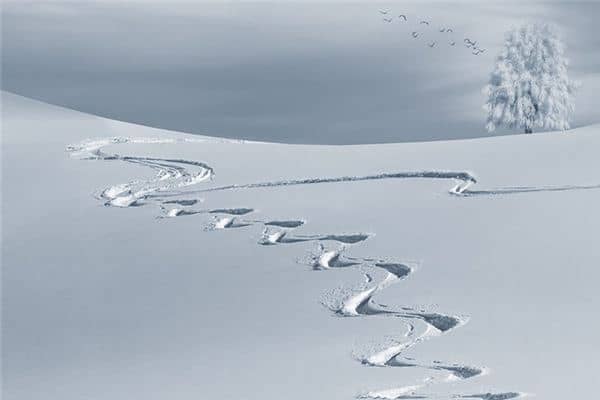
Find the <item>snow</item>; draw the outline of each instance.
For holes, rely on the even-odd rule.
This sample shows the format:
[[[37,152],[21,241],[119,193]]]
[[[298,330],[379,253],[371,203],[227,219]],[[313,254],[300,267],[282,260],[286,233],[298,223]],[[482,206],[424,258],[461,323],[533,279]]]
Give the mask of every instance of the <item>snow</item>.
[[[545,24],[527,24],[506,34],[505,47],[496,60],[496,65],[484,90],[488,99],[484,107],[488,115],[486,127],[490,131],[494,131],[496,126],[505,125],[511,128],[524,128],[526,132],[541,128],[548,130],[569,130],[574,111],[574,96],[578,83],[569,79],[567,71],[569,62],[564,53],[564,45],[552,26]]]
[[[595,396],[595,362],[599,358],[597,310],[600,250],[597,245],[600,192],[599,164],[600,126],[588,126],[564,132],[457,141],[351,146],[311,146],[232,141],[193,136],[109,120],[29,100],[3,92],[3,393],[7,398],[172,399],[308,399],[395,398],[411,395],[435,398],[511,399],[531,394],[541,399],[589,398]]]

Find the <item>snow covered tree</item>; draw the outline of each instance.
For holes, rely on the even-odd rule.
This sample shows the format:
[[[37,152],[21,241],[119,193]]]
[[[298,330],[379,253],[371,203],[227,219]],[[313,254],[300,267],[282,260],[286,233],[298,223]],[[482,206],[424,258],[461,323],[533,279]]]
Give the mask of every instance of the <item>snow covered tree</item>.
[[[574,110],[573,97],[577,84],[569,79],[567,73],[568,61],[564,55],[564,46],[553,27],[545,24],[528,24],[507,33],[504,48],[496,60],[495,67],[484,90],[487,100],[484,108],[488,113],[486,128],[490,132],[499,126],[524,129],[525,133],[532,133],[534,128],[565,130],[570,128],[569,123]]]

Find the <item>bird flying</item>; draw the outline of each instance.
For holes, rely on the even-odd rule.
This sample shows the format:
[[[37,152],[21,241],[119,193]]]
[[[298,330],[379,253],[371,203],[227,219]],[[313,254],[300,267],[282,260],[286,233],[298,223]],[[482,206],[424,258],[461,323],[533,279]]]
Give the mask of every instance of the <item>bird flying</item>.
[[[464,42],[467,48],[472,48],[470,47],[476,48],[476,41],[472,41],[468,38],[466,38],[465,37]]]

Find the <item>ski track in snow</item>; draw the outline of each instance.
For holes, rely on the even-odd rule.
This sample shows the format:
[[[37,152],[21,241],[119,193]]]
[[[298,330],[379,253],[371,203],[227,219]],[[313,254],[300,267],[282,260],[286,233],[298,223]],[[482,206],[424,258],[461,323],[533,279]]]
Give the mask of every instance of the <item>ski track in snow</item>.
[[[425,341],[453,331],[468,322],[468,318],[404,306],[397,309],[374,301],[375,296],[390,286],[407,279],[417,267],[410,263],[374,258],[358,258],[345,255],[346,246],[356,245],[375,235],[370,233],[294,234],[293,230],[304,225],[307,221],[300,219],[260,221],[239,219],[255,210],[251,208],[191,209],[203,199],[193,198],[194,194],[231,190],[254,189],[317,184],[354,182],[389,179],[447,179],[456,182],[448,192],[456,196],[487,196],[539,192],[554,192],[574,190],[600,189],[600,184],[573,186],[511,187],[486,190],[470,190],[471,186],[477,183],[475,176],[468,171],[422,171],[386,172],[374,175],[308,178],[221,186],[196,190],[181,190],[214,179],[214,170],[205,163],[181,159],[138,157],[106,153],[103,149],[110,145],[133,144],[169,144],[207,141],[203,139],[139,138],[115,137],[86,141],[66,147],[72,157],[85,160],[119,161],[143,166],[155,171],[154,177],[117,184],[101,190],[97,196],[108,206],[125,208],[153,204],[162,210],[161,218],[172,218],[199,214],[212,215],[214,219],[206,230],[238,228],[259,224],[265,227],[259,245],[281,245],[310,242],[317,243],[317,251],[301,261],[315,270],[323,271],[346,268],[358,268],[363,274],[362,286],[350,289],[338,288],[325,295],[322,303],[335,315],[341,317],[392,317],[400,320],[409,328],[404,336],[392,339],[374,349],[355,354],[355,358],[367,367],[419,368],[443,373],[443,381],[457,381],[471,379],[488,373],[488,368],[438,361],[426,362],[403,356],[406,351]],[[435,394],[425,390],[441,379],[437,377],[428,377],[420,384],[365,392],[356,397],[364,399],[449,399],[509,400],[523,397],[525,393],[513,392],[465,394]],[[383,273],[383,278],[377,279]]]
[[[105,205],[119,207],[128,207],[142,205],[145,199],[152,194],[170,191],[199,183],[213,178],[214,172],[212,168],[205,163],[180,159],[166,159],[146,157],[123,156],[104,152],[103,148],[110,145],[127,143],[136,144],[163,144],[183,142],[195,142],[199,140],[187,139],[161,139],[114,137],[110,138],[84,141],[78,144],[67,146],[67,151],[79,159],[90,160],[120,161],[145,166],[157,172],[154,178],[143,180],[136,180],[111,186],[101,191],[99,197],[105,201]]]

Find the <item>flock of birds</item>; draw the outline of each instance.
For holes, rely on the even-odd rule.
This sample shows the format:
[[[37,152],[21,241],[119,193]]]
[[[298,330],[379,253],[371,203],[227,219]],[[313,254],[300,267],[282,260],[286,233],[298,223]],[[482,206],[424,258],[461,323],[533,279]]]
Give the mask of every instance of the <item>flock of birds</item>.
[[[392,16],[391,10],[384,9],[380,9],[379,12],[382,16],[383,22],[387,23],[391,23],[395,20],[399,20],[401,22],[408,22],[408,18],[405,14],[401,14],[396,17]],[[487,50],[479,46],[477,41],[466,37],[463,40],[464,46],[471,51],[473,55],[477,56],[485,52]],[[453,29],[449,27],[440,27],[437,32],[444,34],[450,34],[455,33]],[[428,28],[432,24],[427,20],[418,20],[418,25]],[[427,43],[428,47],[433,48],[437,46],[440,40],[432,40]],[[411,32],[412,38],[416,39],[421,36],[421,32],[416,30]],[[457,42],[451,38],[446,42],[450,46],[456,46]]]

